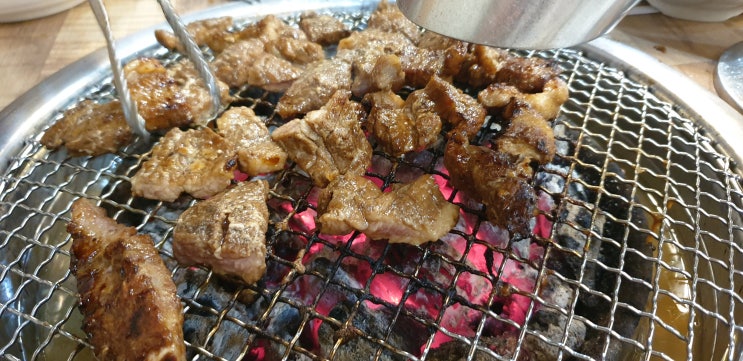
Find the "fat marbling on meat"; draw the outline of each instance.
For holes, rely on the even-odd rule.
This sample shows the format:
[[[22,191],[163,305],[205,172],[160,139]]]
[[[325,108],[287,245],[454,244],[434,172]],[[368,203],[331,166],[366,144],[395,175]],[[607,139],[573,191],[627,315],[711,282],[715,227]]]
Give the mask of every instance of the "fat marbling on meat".
[[[266,202],[269,190],[267,182],[263,180],[240,182],[234,187],[216,195],[211,198],[197,203],[182,213],[177,222],[173,235],[173,254],[180,264],[189,265],[201,264],[210,267],[215,273],[250,284],[259,280],[265,273],[266,268],[265,259],[266,253],[265,236],[267,231],[269,214]]]
[[[437,240],[447,233],[459,220],[459,208],[445,199],[432,175],[424,175],[408,184],[395,184],[390,192],[383,192],[370,180],[360,175],[350,174],[337,178],[321,191],[318,201],[318,222],[321,233],[338,235],[357,230],[372,239],[386,239],[392,243],[405,243],[415,245]]]
[[[77,281],[77,288],[80,298],[79,308],[83,316],[83,329],[88,337],[98,360],[135,361],[185,361],[185,346],[183,332],[183,310],[173,281],[150,236],[138,235],[135,228],[121,225],[106,216],[105,211],[84,198],[73,202],[71,220],[66,228],[72,237],[70,269]]]

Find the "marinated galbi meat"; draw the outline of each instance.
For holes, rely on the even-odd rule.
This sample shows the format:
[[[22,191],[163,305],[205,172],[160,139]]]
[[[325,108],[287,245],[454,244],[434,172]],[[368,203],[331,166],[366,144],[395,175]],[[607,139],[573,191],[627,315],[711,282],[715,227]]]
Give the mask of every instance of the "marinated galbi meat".
[[[135,228],[121,225],[106,216],[105,211],[84,199],[73,202],[71,220],[66,228],[72,237],[70,269],[77,281],[77,288],[80,298],[79,308],[83,316],[83,328],[98,360],[139,361],[185,361],[185,346],[183,332],[183,311],[173,279],[149,236],[138,235]]]
[[[134,195],[157,200],[171,202],[177,199],[181,193],[185,192],[196,198],[207,198],[212,196],[228,187],[233,177],[233,171],[237,165],[237,156],[234,146],[209,128],[195,129],[185,131],[175,128],[170,131],[153,147],[151,155],[131,179],[132,191]]]
[[[240,182],[234,187],[196,204],[183,212],[179,218],[173,234],[173,253],[178,262],[185,265],[205,265],[211,268],[213,272],[249,284],[256,282],[265,274],[266,268],[265,258],[266,254],[265,236],[268,228],[268,209],[266,205],[269,190],[266,181]]]
[[[235,146],[238,156],[240,170],[251,176],[277,171],[284,168],[287,156],[283,149],[272,140],[268,129],[262,119],[256,115],[252,109],[245,107],[233,107],[221,115],[217,120],[218,133]]]
[[[347,174],[354,174],[363,175],[371,161],[372,149],[360,125],[365,113],[361,105],[349,99],[350,93],[338,90],[332,97],[328,103],[320,109],[309,113],[303,118],[295,119],[276,129],[272,134],[272,138],[282,146],[292,160],[311,177],[316,185],[323,187],[340,175]]]
[[[371,239],[386,239],[393,243],[405,243],[415,245],[437,240],[447,233],[459,220],[459,208],[445,199],[432,176],[422,176],[411,183],[403,185],[395,185],[390,192],[383,192],[370,180],[358,175],[346,175],[336,179],[321,191],[318,202],[318,220],[321,233],[338,235],[357,230],[362,232]]]
[[[113,101],[103,104],[96,103],[90,100],[85,100],[73,108],[65,112],[62,118],[53,125],[45,132],[40,141],[45,146],[50,149],[56,149],[64,145],[72,156],[88,155],[95,156],[107,153],[112,153],[130,142],[132,138],[132,133],[124,117],[123,110],[119,101]]]

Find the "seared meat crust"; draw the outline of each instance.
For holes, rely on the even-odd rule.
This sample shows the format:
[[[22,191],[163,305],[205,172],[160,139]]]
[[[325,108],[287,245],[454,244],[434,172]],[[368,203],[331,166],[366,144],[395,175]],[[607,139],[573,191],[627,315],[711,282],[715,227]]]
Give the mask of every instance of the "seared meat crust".
[[[192,37],[198,46],[206,46],[218,53],[222,51],[231,44],[237,41],[237,35],[229,31],[233,24],[233,19],[230,17],[220,17],[192,22],[186,25],[186,29]],[[169,49],[175,51],[184,52],[184,48],[178,39],[172,32],[161,29],[155,30],[155,37],[160,44]]]
[[[346,91],[337,91],[324,107],[318,110],[310,112],[303,118],[293,120],[276,129],[272,134],[272,138],[284,148],[290,158],[302,169],[307,172],[317,186],[324,187],[331,181],[340,175],[347,174],[363,174],[371,162],[372,152],[371,146],[365,136],[360,124],[365,116],[365,112],[360,104],[350,100],[350,94]]]
[[[93,346],[96,357],[101,360],[132,361],[185,361],[185,345],[183,335],[183,312],[176,288],[168,270],[153,244],[153,240],[148,235],[138,235],[135,228],[120,225],[105,215],[105,211],[83,198],[73,203],[71,221],[66,228],[72,237],[70,269],[77,280],[77,287],[80,298],[79,308],[83,316],[83,328]]]
[[[272,140],[268,129],[262,119],[256,115],[252,109],[245,107],[233,107],[221,115],[217,120],[218,133],[234,145],[238,153],[240,170],[251,176],[277,171],[284,168],[287,156],[283,149]]]
[[[351,64],[341,59],[322,60],[310,66],[292,84],[281,97],[276,107],[276,111],[283,119],[289,119],[319,109],[329,101],[332,95],[338,91],[350,90],[351,86]]]
[[[265,237],[268,227],[268,209],[266,204],[269,188],[265,180],[238,183],[235,187],[218,194],[211,198],[200,202],[183,212],[179,218],[173,234],[173,254],[180,264],[189,265],[199,264],[208,266],[216,273],[249,284],[256,282],[265,274],[266,267],[265,260],[266,250]]]
[[[339,40],[348,36],[350,32],[347,28],[341,21],[334,17],[326,14],[320,15],[313,12],[302,14],[299,24],[300,29],[304,32],[309,40],[324,45],[329,45],[338,43]]]
[[[153,147],[151,155],[131,179],[132,193],[137,196],[170,202],[176,200],[181,193],[185,192],[197,198],[208,198],[228,187],[233,177],[233,171],[237,164],[237,156],[234,146],[209,128],[191,129],[185,132],[175,128],[170,131]]]
[[[479,201],[486,206],[486,216],[493,224],[504,227],[515,234],[528,235],[530,218],[534,215],[535,191],[530,182],[532,171],[528,164],[523,163],[507,154],[490,149],[486,147],[470,145],[467,136],[454,136],[447,143],[444,155],[444,164],[449,173],[452,186]]]
[[[180,62],[169,68],[164,67],[157,59],[149,58],[141,58],[130,62],[123,68],[132,98],[137,103],[138,111],[145,121],[145,126],[148,131],[164,130],[176,127],[195,125],[204,125],[211,114],[211,100],[206,86],[197,74],[190,62]],[[221,82],[220,86],[223,104],[228,104],[230,99],[227,86]]]
[[[350,174],[339,177],[321,191],[318,201],[318,220],[321,233],[338,235],[357,230],[362,232],[371,239],[387,239],[391,243],[405,243],[415,245],[438,240],[457,224],[459,217],[459,207],[446,201],[432,175],[422,176],[411,183],[402,185],[395,185],[390,192],[383,192],[370,180],[359,175]]]
[[[88,100],[84,100],[73,108],[65,112],[62,118],[53,125],[45,132],[40,141],[45,146],[50,149],[56,149],[64,145],[71,156],[89,155],[94,156],[115,152],[120,148],[130,142],[133,136],[124,116],[120,102],[115,100],[108,103],[101,104]]]

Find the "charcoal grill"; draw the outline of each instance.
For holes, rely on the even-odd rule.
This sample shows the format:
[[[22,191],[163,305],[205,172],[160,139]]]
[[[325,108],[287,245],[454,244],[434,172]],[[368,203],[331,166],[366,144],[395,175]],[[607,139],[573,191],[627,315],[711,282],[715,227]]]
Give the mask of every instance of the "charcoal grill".
[[[618,360],[740,360],[743,353],[743,221],[740,161],[741,117],[715,98],[647,56],[608,40],[600,40],[579,48],[521,54],[552,59],[563,67],[572,94],[555,123],[559,152],[554,162],[540,170],[535,181],[542,195],[536,235],[527,239],[509,239],[482,220],[477,205],[450,189],[444,193],[463,208],[463,221],[441,241],[416,247],[368,241],[363,236],[327,237],[312,231],[316,192],[303,174],[293,168],[271,177],[271,225],[268,237],[268,275],[256,285],[242,286],[220,280],[206,269],[179,266],[172,257],[170,239],[176,218],[193,201],[157,202],[131,197],[129,181],[152,145],[140,141],[110,156],[70,158],[64,150],[49,152],[38,141],[44,130],[83,97],[106,100],[113,92],[104,52],[94,53],[47,79],[1,112],[0,160],[0,355],[7,360],[90,360],[95,359],[82,331],[74,280],[68,269],[70,238],[65,230],[72,200],[85,196],[104,207],[113,218],[152,236],[175,280],[184,304],[189,358],[196,360],[424,359],[429,360],[601,359]],[[352,2],[308,1],[297,3],[268,1],[212,8],[184,20],[230,15],[247,23],[271,12],[293,22],[303,10],[333,13],[358,30],[375,5]],[[396,160],[378,152],[368,175],[385,187],[423,173],[433,173],[445,187],[447,175],[441,169],[441,149]],[[155,56],[167,62],[178,57],[156,46],[151,29],[122,41],[121,54]],[[251,107],[273,127],[280,123],[272,111],[278,96],[253,89],[240,91],[241,104]],[[483,131],[479,141],[486,142],[496,127]]]

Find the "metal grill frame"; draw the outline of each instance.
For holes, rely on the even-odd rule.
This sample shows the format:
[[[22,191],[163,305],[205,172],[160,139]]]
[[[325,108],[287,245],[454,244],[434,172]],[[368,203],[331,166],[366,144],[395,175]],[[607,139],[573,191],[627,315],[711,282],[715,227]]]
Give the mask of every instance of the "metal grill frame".
[[[625,308],[641,316],[640,333],[629,339],[613,331],[614,312],[605,327],[573,313],[577,296],[567,311],[568,323],[576,318],[628,346],[641,359],[673,359],[654,345],[654,334],[669,333],[686,345],[685,359],[739,360],[743,350],[743,299],[740,294],[743,287],[743,194],[739,168],[743,119],[720,100],[641,53],[603,38],[578,50],[564,50],[536,54],[574,65],[565,72],[571,87],[571,98],[562,110],[569,122],[558,119],[557,123],[578,134],[575,149],[605,155],[606,162],[617,163],[626,174],[617,176],[601,166],[602,179],[615,176],[632,185],[628,204],[656,222],[649,228],[632,228],[654,240],[659,253],[649,256],[611,239],[602,239],[621,251],[620,265],[616,269],[581,255],[582,267],[591,264],[622,276],[610,296],[587,288],[578,281],[562,278],[578,290],[609,298],[612,309]],[[109,78],[104,53],[99,51],[54,75],[0,112],[0,123],[12,130],[0,135],[3,175],[0,181],[0,249],[3,253],[0,265],[0,315],[5,327],[15,325],[8,340],[0,339],[0,355],[9,360],[47,359],[48,346],[60,342],[71,343],[76,351],[64,358],[77,360],[93,358],[82,332],[71,330],[76,321],[74,282],[69,272],[58,267],[68,265],[70,239],[64,230],[70,202],[79,197],[92,197],[115,211],[108,214],[117,219],[125,214],[141,216],[138,228],[165,226],[155,241],[175,275],[184,268],[175,267],[167,240],[174,220],[163,205],[155,205],[153,213],[143,211],[141,201],[130,197],[123,202],[115,202],[117,185],[124,185],[143,159],[138,145],[129,146],[116,156],[67,159],[63,151],[47,153],[38,142],[41,133],[59,114],[59,110],[77,102],[78,97],[110,93],[110,85],[97,86]],[[250,333],[238,355],[244,356],[259,336],[286,347],[284,356],[313,353],[297,343],[298,336],[288,341],[273,335],[227,312],[235,308],[240,292],[235,291],[229,305],[221,310],[199,303],[195,295],[209,292],[210,274],[193,296],[183,298],[187,309],[197,308],[218,318],[216,330],[223,321],[237,325]],[[297,14],[296,5],[278,0],[251,4],[230,4],[183,19],[187,21],[229,14],[237,18],[257,18],[270,13],[281,16]],[[640,283],[650,290],[649,309],[637,309],[617,299],[622,282]],[[664,298],[689,309],[688,333],[667,324],[657,305]],[[155,47],[151,29],[122,41],[121,54],[163,54]],[[623,259],[630,253],[653,265],[653,277],[650,283],[624,273]],[[567,331],[559,343],[523,326],[519,338],[519,346],[528,334],[558,348],[559,358],[591,359],[565,346]],[[371,11],[375,5],[344,2],[309,1],[302,10]],[[689,298],[680,296],[660,286],[662,273],[674,274],[691,282]],[[472,339],[451,335],[470,346],[468,356],[482,351],[497,359],[503,359]],[[299,304],[278,292],[270,295],[263,321],[278,303]],[[335,249],[341,254],[331,269],[337,270],[345,257],[365,259],[349,245]],[[342,327],[338,320],[315,313],[303,316],[301,329],[314,318]],[[191,345],[200,358],[222,359],[205,345]],[[382,342],[376,357],[387,351],[412,359],[416,356]],[[457,265],[457,261],[444,258],[429,246],[423,246],[422,255]],[[663,255],[671,250],[681,254],[688,267],[668,262]],[[574,167],[590,167],[576,153],[561,155]],[[335,287],[346,287],[326,275],[308,273]],[[270,254],[270,260],[296,271],[290,261]],[[603,236],[577,224],[571,226],[599,239]],[[15,212],[29,214],[19,222],[7,218]],[[595,83],[581,83],[586,74],[596,77]],[[595,216],[602,212],[598,207],[584,206]],[[572,171],[566,174],[567,182],[583,182],[572,178]],[[532,294],[531,313],[536,302],[544,302]],[[601,352],[604,357],[610,352],[608,342]],[[85,184],[82,188],[71,187],[72,182]],[[337,247],[316,237],[311,240]],[[389,305],[404,314],[403,306]],[[29,297],[35,301],[32,305],[23,304]],[[619,89],[615,94],[601,90]],[[544,275],[545,266],[537,268]],[[388,266],[383,270],[397,272]]]

